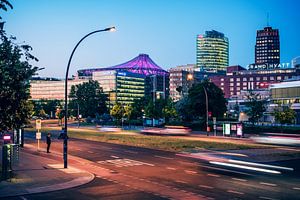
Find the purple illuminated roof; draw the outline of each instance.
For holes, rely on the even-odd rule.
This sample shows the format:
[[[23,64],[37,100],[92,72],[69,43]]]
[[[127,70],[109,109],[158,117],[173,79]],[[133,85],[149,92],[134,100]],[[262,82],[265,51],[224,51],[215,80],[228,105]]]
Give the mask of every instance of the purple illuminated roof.
[[[169,73],[160,67],[146,54],[140,54],[140,55],[125,63],[110,67],[104,68],[89,69],[79,70],[78,73],[82,75],[91,75],[93,71],[112,70],[114,70],[118,69],[127,71],[135,73],[142,74],[147,76],[152,75],[165,75]]]

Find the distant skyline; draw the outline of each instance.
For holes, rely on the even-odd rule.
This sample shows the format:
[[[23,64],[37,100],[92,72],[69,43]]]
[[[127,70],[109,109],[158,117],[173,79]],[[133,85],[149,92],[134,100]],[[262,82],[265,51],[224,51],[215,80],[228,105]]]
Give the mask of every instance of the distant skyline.
[[[73,58],[69,74],[74,76],[78,69],[114,66],[127,61],[142,53],[148,54],[158,65],[165,69],[181,65],[196,63],[196,36],[210,30],[216,30],[224,33],[229,40],[229,65],[240,65],[244,67],[254,62],[254,49],[257,30],[262,29],[267,25],[267,13],[269,13],[269,25],[279,30],[281,50],[281,62],[289,62],[295,57],[300,56],[300,28],[299,24],[300,18],[300,1],[290,0],[217,0],[213,1],[187,0],[87,0],[83,1],[77,0],[10,0],[15,9],[6,12],[2,11],[1,15],[6,23],[4,27],[8,34],[16,36],[19,42],[24,41],[33,47],[33,53],[39,60],[35,65],[46,68],[38,73],[42,76],[64,78],[68,59],[76,43],[86,34],[92,31],[116,25],[117,32],[105,32],[93,35],[85,40],[78,48]]]

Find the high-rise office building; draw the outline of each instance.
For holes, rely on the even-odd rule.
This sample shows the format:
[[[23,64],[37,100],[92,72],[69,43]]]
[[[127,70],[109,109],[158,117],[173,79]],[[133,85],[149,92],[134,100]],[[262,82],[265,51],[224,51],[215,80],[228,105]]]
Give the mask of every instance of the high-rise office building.
[[[255,50],[255,64],[264,64],[268,65],[279,64],[280,62],[280,49],[279,30],[277,29],[272,29],[272,27],[267,26],[269,27],[266,27],[262,30],[258,30],[257,32]]]
[[[197,68],[201,70],[199,71],[215,72],[222,71],[226,71],[226,68],[229,64],[229,47],[228,38],[224,36],[224,34],[214,30],[210,31],[206,31],[204,35],[197,35],[197,58],[196,62]]]

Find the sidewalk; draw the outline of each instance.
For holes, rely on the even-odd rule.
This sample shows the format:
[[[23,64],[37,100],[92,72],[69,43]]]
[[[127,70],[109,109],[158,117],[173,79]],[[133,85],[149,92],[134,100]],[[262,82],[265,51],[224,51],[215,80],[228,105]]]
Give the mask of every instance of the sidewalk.
[[[29,145],[25,145],[25,147],[21,148],[20,155],[20,160],[18,165],[13,167],[14,176],[15,177],[9,180],[0,182],[0,198],[11,196],[25,195],[44,192],[49,192],[53,191],[66,189],[82,185],[88,183],[94,179],[94,175],[85,171],[80,170],[72,166],[68,166],[68,168],[64,170],[62,159],[56,155],[52,153],[48,154],[43,150],[37,151],[33,146]],[[3,153],[1,148],[0,153]]]

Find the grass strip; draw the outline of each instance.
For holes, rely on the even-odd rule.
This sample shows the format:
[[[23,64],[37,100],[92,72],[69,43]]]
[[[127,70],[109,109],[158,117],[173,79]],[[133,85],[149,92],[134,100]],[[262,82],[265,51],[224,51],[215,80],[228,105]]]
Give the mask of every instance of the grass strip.
[[[100,132],[97,130],[81,129],[79,130],[69,129],[68,132],[69,137],[74,138],[103,142],[118,144],[155,149],[171,151],[175,152],[188,151],[201,148],[207,149],[218,150],[238,150],[242,149],[263,148],[267,147],[264,145],[242,143],[235,141],[230,142],[227,140],[226,142],[219,139],[218,140],[212,139],[212,141],[207,141],[210,139],[200,140],[185,139],[181,137],[180,138],[172,136],[158,136],[146,135],[120,134],[116,133]],[[43,132],[56,130],[57,131],[62,129],[56,127],[50,128],[43,128],[42,130]],[[34,131],[34,129],[26,129],[29,131]]]

